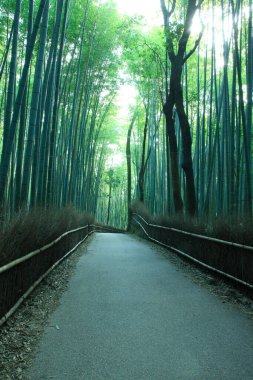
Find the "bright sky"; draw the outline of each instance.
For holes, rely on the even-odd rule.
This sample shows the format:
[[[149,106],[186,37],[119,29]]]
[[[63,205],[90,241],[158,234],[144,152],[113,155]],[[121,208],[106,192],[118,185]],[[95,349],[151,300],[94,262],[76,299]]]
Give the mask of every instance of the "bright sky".
[[[160,6],[160,0],[114,0],[117,6],[120,13],[125,14],[129,16],[143,16],[145,21],[146,27],[147,29],[151,28],[159,23],[159,16],[161,15]],[[118,107],[117,120],[119,127],[126,125],[129,121],[129,107],[135,104],[135,99],[138,93],[136,88],[132,85],[127,82],[127,77],[123,70],[119,74],[121,78],[126,80],[126,83],[121,85],[119,88],[117,96],[116,103]],[[122,149],[120,149],[120,145],[126,141],[120,141],[120,135],[119,140],[118,145],[114,144],[110,144],[111,154],[106,163],[106,168],[114,168],[121,165],[125,159],[125,154],[122,153]],[[100,0],[102,3],[108,0]]]
[[[147,24],[151,27],[158,24],[159,22],[162,23],[162,15],[160,5],[160,0],[115,0],[116,3],[118,7],[120,13],[126,14],[130,16],[139,15],[145,17]]]
[[[137,90],[133,85],[125,83],[125,84],[121,85],[118,92],[117,100],[118,108],[119,106],[118,113],[118,120],[123,122],[124,123],[128,118],[129,110],[129,106],[134,105],[135,103],[135,99],[138,94]]]
[[[120,13],[125,14],[129,16],[143,16],[148,30],[149,29],[156,25],[162,25],[163,20],[160,5],[160,0],[115,0],[117,6]],[[129,106],[135,103],[135,98],[137,94],[135,87],[129,84],[124,84],[119,89],[117,102],[119,106],[119,110],[118,119],[123,122],[127,120],[129,111]]]

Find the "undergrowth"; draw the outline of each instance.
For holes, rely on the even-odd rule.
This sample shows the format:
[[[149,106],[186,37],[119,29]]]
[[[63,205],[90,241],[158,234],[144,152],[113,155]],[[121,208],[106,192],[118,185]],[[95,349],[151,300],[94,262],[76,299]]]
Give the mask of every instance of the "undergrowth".
[[[191,218],[181,214],[172,216],[152,216],[144,205],[143,203],[136,201],[132,203],[132,212],[141,215],[147,222],[159,225],[182,230],[189,232],[203,235],[217,238],[222,240],[229,241],[252,246],[253,244],[253,223],[251,218],[246,216],[242,218],[235,216],[222,215],[216,218],[214,217],[208,219],[204,217],[197,217]]]
[[[93,223],[94,219],[89,215],[81,213],[71,206],[59,209],[55,208],[45,209],[37,208],[30,211],[22,210],[11,219],[11,220],[3,222],[0,228],[0,266],[23,256],[36,249],[40,248],[54,240],[66,231]]]

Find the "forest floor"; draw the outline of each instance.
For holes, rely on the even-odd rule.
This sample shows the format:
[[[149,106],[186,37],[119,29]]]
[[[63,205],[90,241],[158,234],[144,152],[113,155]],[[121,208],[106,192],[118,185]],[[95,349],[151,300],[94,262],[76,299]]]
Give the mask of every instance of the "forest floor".
[[[42,282],[28,299],[23,304],[20,308],[8,321],[0,330],[0,378],[5,380],[28,379],[25,374],[26,369],[30,366],[34,358],[38,344],[46,326],[47,326],[49,317],[58,306],[63,293],[67,289],[69,281],[81,256],[85,254],[88,246],[93,237],[90,237],[77,251],[59,266]],[[180,270],[185,277],[189,277],[192,281],[205,288],[215,295],[225,303],[233,304],[248,318],[253,320],[253,301],[247,297],[239,290],[214,276],[199,269],[185,261],[176,255],[172,254],[165,249],[147,241],[137,238],[139,240],[156,252],[166,258]],[[59,326],[56,325],[51,327],[58,330]]]

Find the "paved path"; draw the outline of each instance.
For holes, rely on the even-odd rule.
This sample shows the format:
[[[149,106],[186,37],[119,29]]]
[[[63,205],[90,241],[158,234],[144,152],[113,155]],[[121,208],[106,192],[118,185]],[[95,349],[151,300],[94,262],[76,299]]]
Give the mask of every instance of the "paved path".
[[[202,380],[216,379],[225,380],[253,380],[253,322],[243,316],[232,306],[223,303],[218,299],[183,275],[170,261],[155,253],[153,248],[147,243],[143,243],[128,235],[116,234],[96,234],[88,249],[88,253],[81,258],[67,291],[63,295],[60,306],[52,315],[40,344],[39,352],[30,371],[31,379],[84,380],[102,379],[129,380],[169,379]]]

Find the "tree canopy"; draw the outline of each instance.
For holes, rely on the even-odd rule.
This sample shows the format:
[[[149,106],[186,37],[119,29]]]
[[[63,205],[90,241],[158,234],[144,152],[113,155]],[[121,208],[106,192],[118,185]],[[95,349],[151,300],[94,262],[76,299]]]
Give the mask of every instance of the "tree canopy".
[[[155,215],[182,214],[211,218],[223,215],[252,216],[252,139],[253,54],[252,5],[250,0],[201,1],[191,0],[160,1],[160,21],[154,26],[144,29],[142,17],[120,14],[114,1],[76,0],[2,0],[0,6],[0,200],[2,213],[7,218],[22,208],[62,206],[71,204],[96,216],[99,221],[126,228],[131,201],[138,199]]]

